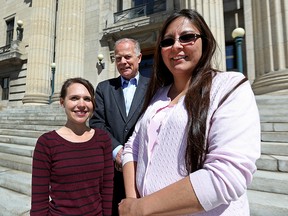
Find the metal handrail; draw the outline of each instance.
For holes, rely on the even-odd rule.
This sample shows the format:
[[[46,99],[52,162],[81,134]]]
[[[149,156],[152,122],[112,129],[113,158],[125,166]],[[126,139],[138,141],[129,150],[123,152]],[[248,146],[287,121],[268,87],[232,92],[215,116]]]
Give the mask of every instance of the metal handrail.
[[[144,4],[139,6],[128,9],[118,12],[114,13],[114,23],[116,23],[123,20],[136,18],[139,17],[148,15],[160,12],[166,10],[166,0],[160,0],[153,2]]]
[[[122,20],[128,19],[132,19],[137,17],[144,16],[145,12],[145,7],[146,9],[145,5],[140,5],[142,6],[138,6],[130,9],[124,10],[120,12],[114,13],[114,23],[116,23]]]

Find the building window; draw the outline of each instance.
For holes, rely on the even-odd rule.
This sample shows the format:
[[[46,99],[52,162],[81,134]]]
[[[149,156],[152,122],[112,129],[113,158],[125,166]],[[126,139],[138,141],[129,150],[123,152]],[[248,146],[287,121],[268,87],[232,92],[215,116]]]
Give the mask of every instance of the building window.
[[[117,6],[118,12],[114,13],[114,23],[125,20],[129,19],[133,19],[135,18],[153,14],[161,12],[166,10],[166,0],[133,0],[132,3],[131,8],[120,11],[119,12],[121,3],[123,3],[124,2],[120,1],[117,2]]]
[[[123,10],[123,0],[118,0],[117,3],[117,12],[119,12]]]
[[[2,100],[8,100],[9,98],[9,78],[7,77],[3,78],[2,79],[2,84],[1,82],[2,88]]]
[[[235,51],[234,45],[233,43],[231,44],[227,44],[226,47],[226,66],[228,71],[233,71],[237,70],[236,68]]]
[[[226,66],[227,70],[232,71],[237,71],[237,52],[236,48],[235,39],[232,38],[232,33],[235,28],[240,27],[245,28],[244,16],[243,5],[243,0],[223,0],[224,16],[225,35],[226,51]],[[243,65],[246,65],[246,54],[245,39],[242,44],[243,48],[243,53],[242,51],[243,57]]]
[[[157,0],[156,1],[154,0],[135,0],[134,6],[136,7],[142,5],[146,5],[146,13],[145,13],[146,15],[153,14],[154,12],[154,2],[157,2]]]
[[[7,30],[6,33],[6,45],[12,44],[11,43],[13,39],[14,25],[14,18],[12,19],[10,19],[6,21]]]
[[[159,1],[157,0],[135,0],[134,2],[134,6],[137,6],[145,4],[154,4],[152,3]]]

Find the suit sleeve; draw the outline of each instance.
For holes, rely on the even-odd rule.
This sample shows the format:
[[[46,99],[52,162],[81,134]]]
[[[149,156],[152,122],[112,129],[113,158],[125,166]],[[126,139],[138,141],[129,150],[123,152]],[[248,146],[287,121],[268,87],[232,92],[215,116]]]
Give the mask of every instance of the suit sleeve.
[[[95,92],[95,96],[96,106],[93,115],[89,121],[89,124],[91,128],[99,128],[105,130],[109,135],[112,141],[112,150],[113,150],[118,146],[122,144],[112,136],[110,129],[109,131],[109,125],[108,125],[106,117],[105,100],[103,92],[104,92],[103,88],[100,83],[97,87]]]

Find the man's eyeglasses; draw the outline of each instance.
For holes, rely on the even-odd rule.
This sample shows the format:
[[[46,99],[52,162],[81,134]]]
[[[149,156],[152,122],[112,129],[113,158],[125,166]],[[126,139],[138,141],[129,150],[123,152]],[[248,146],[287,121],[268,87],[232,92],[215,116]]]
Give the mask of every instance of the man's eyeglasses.
[[[196,42],[197,39],[202,37],[202,35],[194,33],[195,34],[189,34],[181,35],[178,39],[176,38],[177,39],[171,38],[167,38],[161,41],[160,43],[160,47],[164,48],[169,47],[175,44],[175,41],[178,40],[181,45],[186,45],[191,42]]]

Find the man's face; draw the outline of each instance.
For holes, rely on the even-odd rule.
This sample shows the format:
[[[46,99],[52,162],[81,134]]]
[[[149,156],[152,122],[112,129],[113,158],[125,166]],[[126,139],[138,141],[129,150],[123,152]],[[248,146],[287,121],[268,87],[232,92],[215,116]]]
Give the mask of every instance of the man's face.
[[[141,61],[142,54],[141,54],[137,56],[135,52],[135,47],[133,42],[128,41],[124,41],[120,43],[115,47],[115,62],[118,70],[122,77],[123,77],[128,80],[136,76],[139,68],[139,64]]]

